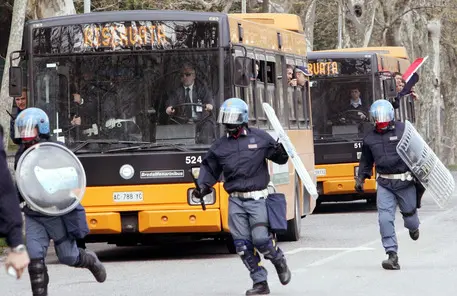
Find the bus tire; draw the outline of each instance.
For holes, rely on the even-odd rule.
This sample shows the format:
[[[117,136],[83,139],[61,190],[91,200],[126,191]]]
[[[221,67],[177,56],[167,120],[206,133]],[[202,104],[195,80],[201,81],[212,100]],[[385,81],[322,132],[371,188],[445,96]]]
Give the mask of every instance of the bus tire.
[[[236,250],[234,243],[234,241],[231,235],[229,235],[225,240],[225,242],[227,249],[230,254],[235,254],[237,253]]]
[[[278,240],[281,241],[297,241],[300,239],[301,229],[301,214],[300,210],[299,187],[299,180],[297,174],[295,176],[295,189],[294,212],[294,218],[288,221],[287,231],[286,232],[282,234],[278,234]]]

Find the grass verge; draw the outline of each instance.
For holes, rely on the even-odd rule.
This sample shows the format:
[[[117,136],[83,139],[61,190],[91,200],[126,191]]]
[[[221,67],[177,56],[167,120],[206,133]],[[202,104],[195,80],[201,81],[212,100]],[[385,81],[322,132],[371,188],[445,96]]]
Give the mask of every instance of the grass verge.
[[[450,171],[457,171],[457,164],[452,164],[454,165],[449,165],[447,166]]]

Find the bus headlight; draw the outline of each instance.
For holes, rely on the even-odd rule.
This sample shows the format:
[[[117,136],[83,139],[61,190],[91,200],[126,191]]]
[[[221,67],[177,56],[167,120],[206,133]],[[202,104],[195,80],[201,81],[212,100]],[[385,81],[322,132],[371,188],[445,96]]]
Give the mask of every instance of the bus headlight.
[[[211,193],[207,194],[203,199],[206,205],[210,205],[215,204],[216,198],[216,196],[214,188],[211,188]],[[201,205],[200,200],[200,199],[192,195],[194,188],[190,188],[188,191],[188,204],[197,206]]]

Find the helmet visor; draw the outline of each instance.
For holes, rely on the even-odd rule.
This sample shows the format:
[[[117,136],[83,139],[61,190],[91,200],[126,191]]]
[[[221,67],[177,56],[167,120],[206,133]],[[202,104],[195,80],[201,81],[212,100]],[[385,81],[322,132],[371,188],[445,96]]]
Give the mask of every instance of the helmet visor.
[[[381,106],[379,106],[379,107],[372,111],[370,114],[374,122],[389,122],[393,120],[393,113],[387,108],[385,108]]]
[[[243,114],[239,109],[231,108],[225,108],[227,109],[220,110],[218,117],[218,123],[227,124],[242,124],[243,122]]]
[[[35,120],[31,119],[24,119],[26,120],[22,120],[20,125],[15,125],[15,138],[19,138],[25,140],[23,141],[27,141],[35,139],[38,135]]]

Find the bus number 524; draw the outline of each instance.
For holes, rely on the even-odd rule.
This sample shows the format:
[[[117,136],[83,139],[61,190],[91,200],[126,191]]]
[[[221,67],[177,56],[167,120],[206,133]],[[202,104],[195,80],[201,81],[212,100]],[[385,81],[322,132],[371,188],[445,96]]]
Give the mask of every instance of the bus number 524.
[[[195,157],[197,156],[186,156],[185,159],[185,163],[188,164],[193,164],[200,163],[202,162],[202,158],[201,156]]]

